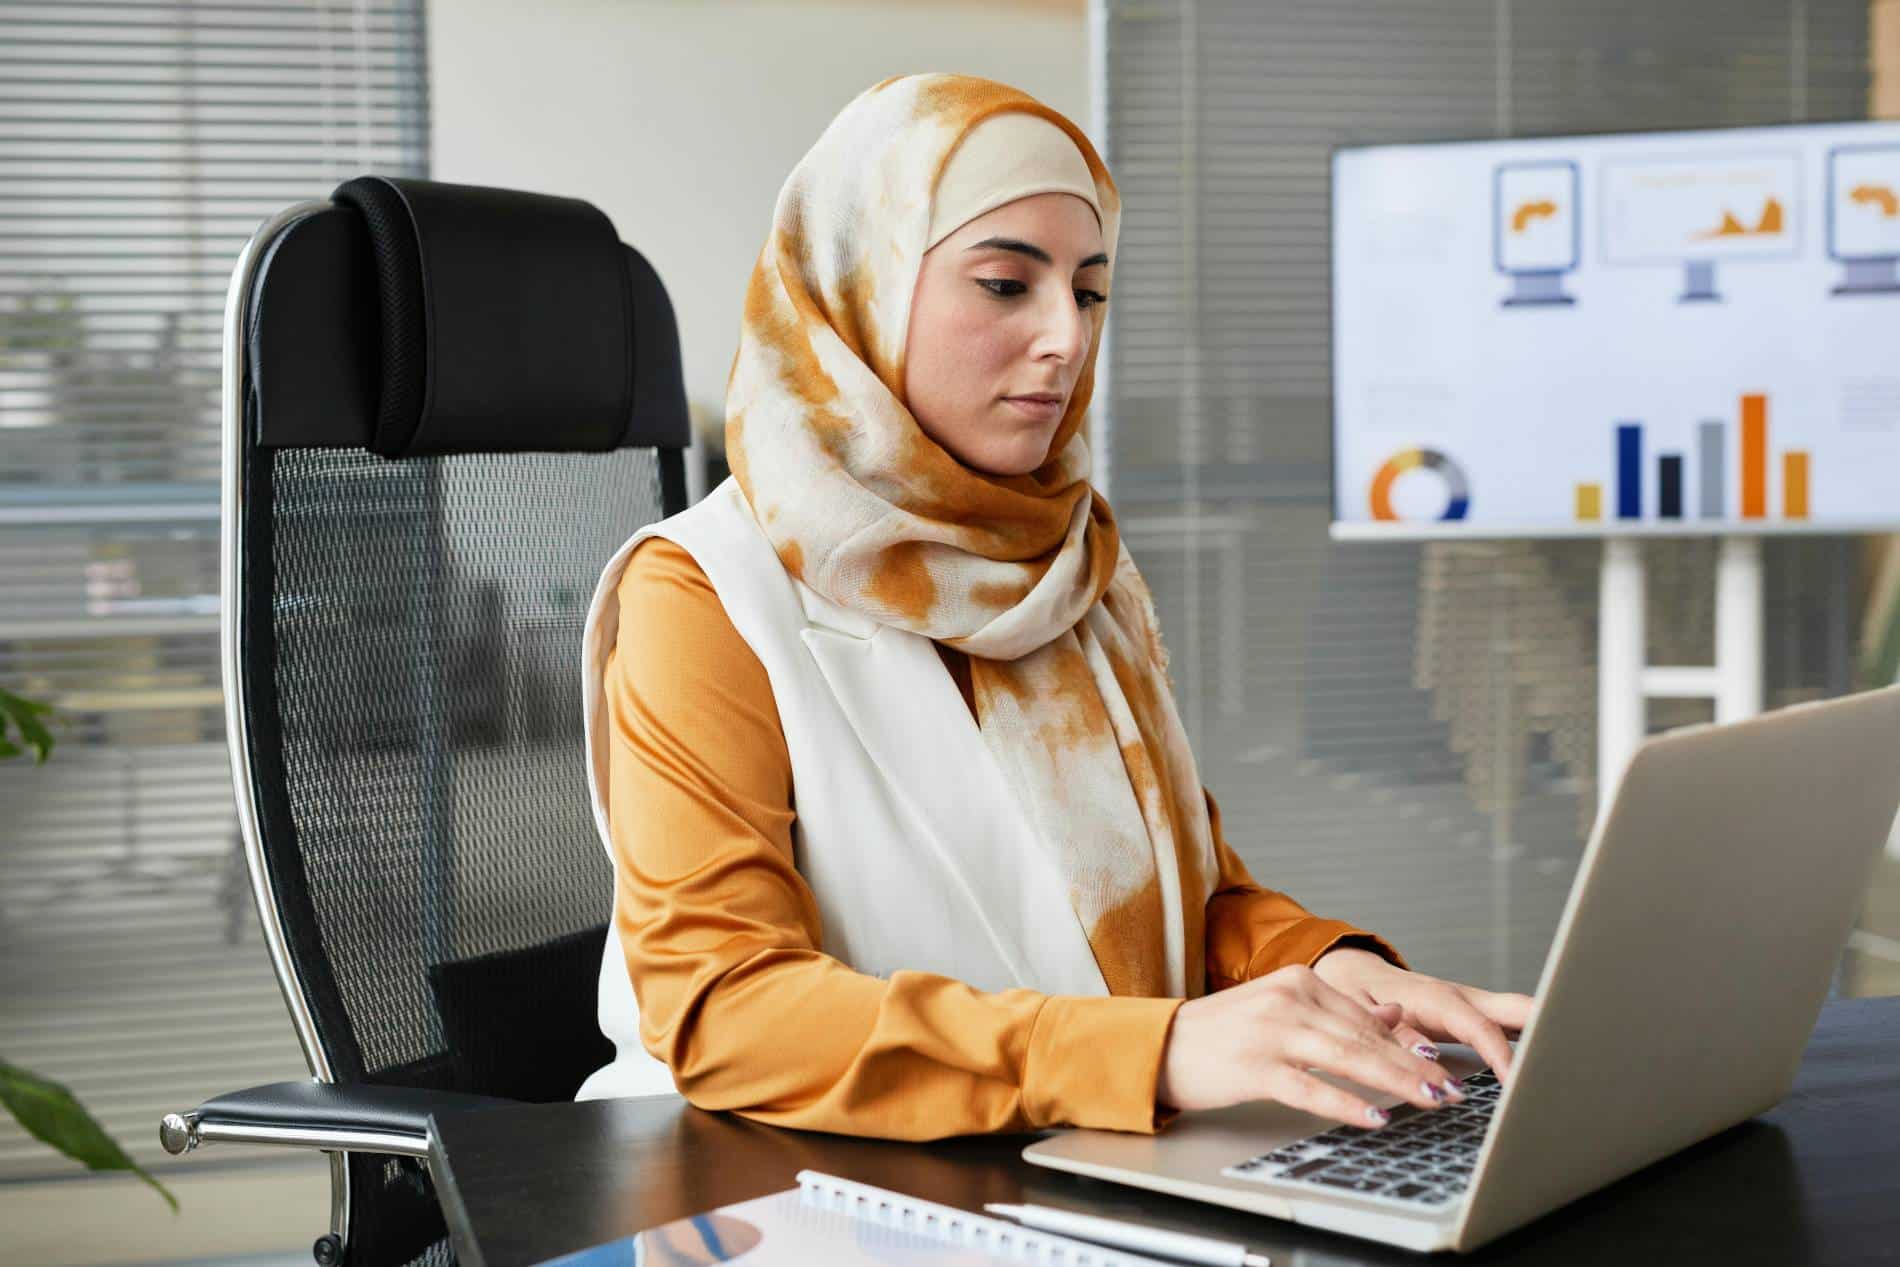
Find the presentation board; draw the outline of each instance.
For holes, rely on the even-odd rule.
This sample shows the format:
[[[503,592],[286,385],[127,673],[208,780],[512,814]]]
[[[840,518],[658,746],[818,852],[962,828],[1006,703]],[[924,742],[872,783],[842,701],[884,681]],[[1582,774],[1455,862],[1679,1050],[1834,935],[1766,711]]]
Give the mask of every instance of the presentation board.
[[[1900,531],[1900,123],[1881,122],[1341,149],[1333,157],[1333,536],[1355,538]]]

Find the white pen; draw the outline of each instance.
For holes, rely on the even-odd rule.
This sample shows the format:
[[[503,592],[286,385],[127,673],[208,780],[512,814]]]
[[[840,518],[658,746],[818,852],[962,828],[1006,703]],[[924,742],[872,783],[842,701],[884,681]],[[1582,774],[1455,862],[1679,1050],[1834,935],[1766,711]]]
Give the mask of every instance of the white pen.
[[[1041,1206],[988,1203],[983,1207],[986,1212],[1015,1219],[1028,1227],[1087,1240],[1136,1253],[1152,1253],[1212,1267],[1270,1267],[1270,1257],[1248,1252],[1244,1245],[1184,1234]]]

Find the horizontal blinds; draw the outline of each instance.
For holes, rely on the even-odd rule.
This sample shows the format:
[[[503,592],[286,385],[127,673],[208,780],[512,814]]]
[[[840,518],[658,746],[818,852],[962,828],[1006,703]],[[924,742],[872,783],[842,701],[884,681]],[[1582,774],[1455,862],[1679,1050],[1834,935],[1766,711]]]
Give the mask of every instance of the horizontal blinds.
[[[422,3],[61,3],[0,5],[0,612],[0,686],[53,702],[61,711],[60,743],[49,766],[0,765],[0,962],[0,1055],[68,1082],[137,1156],[154,1159],[156,1118],[215,1092],[304,1073],[257,928],[237,840],[223,733],[216,635],[220,336],[225,292],[240,248],[269,215],[365,172],[426,176],[429,116]],[[0,1179],[67,1172],[72,1166],[0,1120]]]
[[[1328,0],[1102,0],[1105,144],[1124,203],[1108,348],[1112,485],[1119,522],[1162,612],[1178,699],[1229,837],[1263,883],[1390,934],[1421,968],[1501,987],[1531,988],[1580,852],[1594,807],[1596,547],[1588,543],[1333,544],[1328,540],[1331,420],[1330,157],[1335,146],[1865,117],[1866,0],[1605,0]],[[1768,543],[1769,705],[1850,687],[1851,570],[1842,540]],[[1703,663],[1711,656],[1712,549],[1700,541],[1650,544],[1652,661]],[[1655,726],[1694,721],[1707,705],[1687,700],[1652,707]]]

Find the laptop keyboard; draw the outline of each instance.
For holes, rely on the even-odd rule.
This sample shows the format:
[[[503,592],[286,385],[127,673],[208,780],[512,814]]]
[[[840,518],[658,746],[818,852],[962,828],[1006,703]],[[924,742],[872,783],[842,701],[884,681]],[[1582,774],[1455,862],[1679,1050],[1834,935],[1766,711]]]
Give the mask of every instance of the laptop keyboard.
[[[1429,1110],[1406,1104],[1392,1106],[1388,1125],[1372,1131],[1342,1125],[1230,1166],[1221,1172],[1224,1177],[1311,1188],[1315,1193],[1346,1193],[1416,1209],[1441,1209],[1463,1197],[1501,1090],[1494,1074],[1487,1069],[1462,1079],[1467,1099]]]

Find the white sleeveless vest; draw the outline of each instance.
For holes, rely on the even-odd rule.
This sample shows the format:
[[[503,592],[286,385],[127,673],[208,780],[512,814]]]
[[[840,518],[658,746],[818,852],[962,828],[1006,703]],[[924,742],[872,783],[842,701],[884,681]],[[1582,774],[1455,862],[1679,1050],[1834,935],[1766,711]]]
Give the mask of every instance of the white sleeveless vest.
[[[687,550],[707,575],[733,624],[767,671],[790,756],[796,801],[794,865],[815,894],[827,953],[859,971],[884,976],[903,968],[943,974],[987,991],[1023,986],[1052,994],[1105,996],[1107,989],[1056,863],[1037,836],[931,640],[835,605],[786,572],[735,480],[729,477],[694,507],[643,528],[624,544],[603,570],[585,622],[583,684],[589,784],[598,832],[612,855],[605,800],[611,737],[604,696],[604,665],[618,631],[617,587],[632,548],[650,535],[664,536]],[[609,930],[599,980],[599,1023],[619,1054],[580,1087],[578,1100],[674,1092],[670,1069],[643,1049],[637,1009],[619,938]]]

